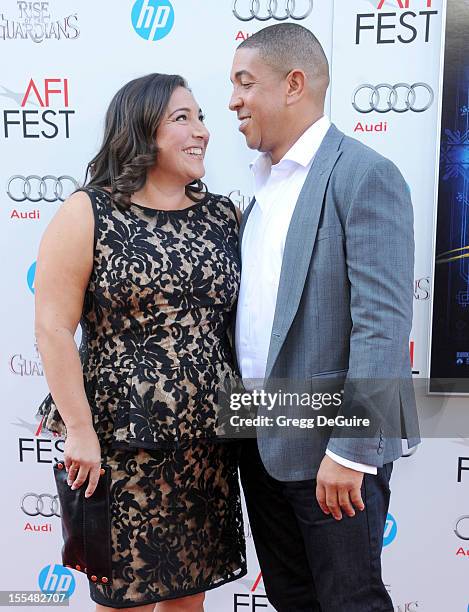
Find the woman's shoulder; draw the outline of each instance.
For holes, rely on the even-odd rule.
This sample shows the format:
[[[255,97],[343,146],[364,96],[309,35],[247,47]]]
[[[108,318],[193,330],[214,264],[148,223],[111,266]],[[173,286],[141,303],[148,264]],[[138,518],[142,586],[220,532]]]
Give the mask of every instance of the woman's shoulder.
[[[230,198],[227,197],[227,196],[209,191],[208,190],[207,195],[212,201],[214,201],[227,204],[231,202]]]
[[[95,222],[98,222],[100,218],[115,214],[118,209],[113,203],[110,191],[111,190],[104,187],[99,187],[92,185],[86,185],[74,192],[73,197],[81,198],[82,202],[86,200],[90,204],[95,218]]]
[[[210,200],[222,210],[225,210],[228,215],[229,216],[234,218],[239,226],[241,220],[242,214],[241,210],[237,207],[229,197],[225,195],[209,192]]]
[[[97,200],[106,204],[110,202],[111,198],[110,188],[94,186],[89,184],[82,187],[75,191],[74,195],[82,194],[82,197],[88,197],[93,203]]]
[[[102,219],[108,218],[115,208],[112,204],[110,194],[103,189],[87,185],[78,189],[69,196],[62,205],[58,211],[62,210],[63,217],[68,219],[70,223],[79,224],[86,227],[86,231],[93,231],[96,240],[96,233],[101,224]]]
[[[62,204],[58,211],[64,218],[71,217],[75,215],[91,214],[92,206],[90,206],[90,196],[81,187],[71,194]]]

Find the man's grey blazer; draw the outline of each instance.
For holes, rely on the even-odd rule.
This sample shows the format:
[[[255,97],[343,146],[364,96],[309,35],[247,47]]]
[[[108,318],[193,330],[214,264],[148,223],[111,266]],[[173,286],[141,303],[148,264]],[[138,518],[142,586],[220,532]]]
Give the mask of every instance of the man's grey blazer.
[[[407,438],[411,447],[419,442],[417,416],[412,384],[409,350],[409,337],[412,321],[414,258],[413,211],[408,188],[400,172],[393,163],[359,142],[346,136],[332,124],[316,155],[296,204],[286,238],[264,383],[265,390],[278,391],[279,381],[314,392],[322,384],[336,383],[343,393],[343,400],[333,414],[372,416],[374,429],[371,434],[345,435],[340,428],[258,427],[257,432],[259,450],[266,469],[276,480],[287,481],[314,479],[327,448],[347,459],[379,467],[402,455],[401,437]],[[274,418],[279,415],[296,416],[297,412],[277,407],[263,413]],[[254,204],[254,199],[244,213],[240,230],[240,245],[245,225]],[[314,417],[318,415],[310,407],[301,409],[301,413]]]

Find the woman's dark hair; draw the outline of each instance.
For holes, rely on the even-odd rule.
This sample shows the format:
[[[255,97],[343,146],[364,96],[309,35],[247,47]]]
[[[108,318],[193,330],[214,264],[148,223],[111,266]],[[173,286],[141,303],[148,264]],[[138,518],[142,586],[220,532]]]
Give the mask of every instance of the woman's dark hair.
[[[155,165],[158,149],[155,139],[156,132],[162,120],[172,94],[179,87],[189,88],[182,76],[153,73],[133,80],[124,85],[114,96],[106,113],[103,143],[99,151],[87,166],[85,181],[87,185],[102,188],[110,187],[112,199],[120,209],[128,208],[132,195],[144,186],[148,169]],[[199,179],[186,186],[186,194],[192,201],[198,201],[197,194],[204,190],[205,186]],[[90,180],[86,182],[89,174]]]

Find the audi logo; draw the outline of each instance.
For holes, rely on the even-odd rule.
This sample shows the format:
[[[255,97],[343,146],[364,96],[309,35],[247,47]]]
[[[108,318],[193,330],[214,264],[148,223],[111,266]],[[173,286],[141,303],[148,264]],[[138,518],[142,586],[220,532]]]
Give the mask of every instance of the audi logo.
[[[469,541],[469,530],[466,526],[465,533],[461,532],[462,526],[461,528],[461,523],[464,521],[469,519],[469,515],[464,515],[457,519],[454,530],[454,532],[460,539],[464,540]]]
[[[386,83],[381,83],[375,86],[370,84],[364,84],[357,87],[354,91],[352,97],[352,105],[357,112],[364,113],[369,113],[373,111],[380,113],[386,113],[392,111],[399,113],[403,113],[410,110],[417,113],[423,112],[430,108],[434,100],[434,93],[432,88],[427,83],[419,82],[411,85],[404,83],[398,83],[394,85]],[[369,91],[369,95],[365,94]]]
[[[283,21],[289,18],[296,20],[304,20],[310,15],[313,9],[313,0],[304,1],[299,3],[304,5],[305,9],[301,14],[297,8],[298,0],[269,0],[265,2],[261,2],[261,0],[251,0],[240,2],[239,0],[235,0],[233,4],[233,14],[239,21],[247,22],[255,19],[259,21],[267,21],[271,19],[278,21]],[[243,15],[240,14],[240,5],[244,7]],[[278,6],[283,4],[283,10]]]
[[[58,177],[50,175],[46,175],[42,177],[35,175],[24,176],[20,175],[15,175],[9,179],[7,187],[7,193],[10,198],[16,202],[22,202],[26,201],[33,202],[38,202],[42,200],[48,202],[64,201],[69,195],[79,187],[78,183],[73,177],[66,175],[62,175]]]
[[[26,515],[31,516],[40,516],[48,518],[54,516],[60,517],[60,506],[58,498],[58,495],[44,494],[37,494],[29,492],[24,495],[21,500],[21,508]]]

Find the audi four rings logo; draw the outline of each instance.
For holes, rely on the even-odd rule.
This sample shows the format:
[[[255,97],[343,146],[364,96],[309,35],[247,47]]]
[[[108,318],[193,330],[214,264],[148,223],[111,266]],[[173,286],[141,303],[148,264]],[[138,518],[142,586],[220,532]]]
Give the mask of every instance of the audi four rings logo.
[[[352,104],[355,110],[361,113],[369,113],[373,111],[380,113],[386,113],[392,111],[399,113],[403,113],[410,110],[417,113],[423,112],[430,108],[434,100],[434,91],[427,83],[419,82],[411,85],[404,83],[398,83],[394,85],[386,83],[381,83],[375,86],[370,84],[362,84],[355,89],[352,96]]]
[[[465,530],[462,525],[463,521],[469,520],[469,515],[465,515],[457,519],[454,530],[454,532],[460,539],[464,540],[469,541],[469,528],[466,526]]]
[[[235,0],[233,4],[233,13],[235,17],[241,21],[247,22],[254,19],[260,21],[267,21],[271,19],[278,21],[283,21],[289,18],[296,20],[304,20],[310,15],[313,9],[313,0],[304,0],[300,2],[297,0],[270,0],[262,2],[261,0]],[[303,5],[303,12],[301,9],[298,5]]]
[[[79,187],[78,183],[73,177],[66,175],[62,175],[58,177],[47,175],[41,177],[37,175],[31,175],[27,176],[15,175],[9,179],[7,187],[7,193],[10,198],[16,202],[22,202],[26,201],[33,202],[38,202],[42,200],[48,202],[64,201],[73,191]]]
[[[48,518],[54,516],[60,517],[60,506],[58,498],[58,495],[44,494],[37,494],[29,492],[22,497],[21,504],[21,508],[26,515],[31,516],[40,516]]]

